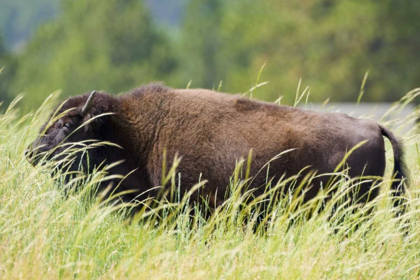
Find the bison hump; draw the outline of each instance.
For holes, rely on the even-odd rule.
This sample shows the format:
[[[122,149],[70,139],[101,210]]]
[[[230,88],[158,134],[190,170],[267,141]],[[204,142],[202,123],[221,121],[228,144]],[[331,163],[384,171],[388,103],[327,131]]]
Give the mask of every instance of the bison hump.
[[[235,108],[239,111],[260,111],[268,113],[272,112],[273,113],[277,113],[280,111],[292,111],[294,108],[283,106],[272,103],[258,101],[252,100],[248,98],[241,97],[236,100],[235,104]]]

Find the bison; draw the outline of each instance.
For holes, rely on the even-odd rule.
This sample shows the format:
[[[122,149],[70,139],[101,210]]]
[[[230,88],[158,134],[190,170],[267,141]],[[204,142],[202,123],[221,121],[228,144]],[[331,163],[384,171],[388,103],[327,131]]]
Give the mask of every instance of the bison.
[[[297,108],[256,101],[236,95],[231,95],[204,89],[175,89],[154,83],[135,89],[128,93],[117,96],[97,91],[69,98],[54,111],[49,120],[41,129],[41,135],[28,147],[27,156],[32,165],[38,164],[40,155],[58,160],[71,143],[76,144],[89,139],[110,142],[116,145],[99,145],[88,150],[89,157],[83,156],[82,152],[76,153],[76,159],[68,169],[77,171],[82,165],[84,172],[91,172],[96,166],[122,162],[106,171],[111,175],[123,175],[124,179],[114,179],[113,185],[120,191],[135,190],[137,195],[162,184],[163,162],[171,163],[178,154],[180,160],[176,173],[180,175],[180,191],[186,193],[200,180],[206,182],[201,195],[209,198],[215,207],[224,201],[231,176],[239,159],[248,157],[252,149],[250,188],[256,196],[262,194],[268,178],[274,182],[284,176],[298,175],[302,169],[301,179],[305,172],[332,173],[350,150],[358,144],[365,142],[345,159],[349,176],[383,176],[386,164],[383,135],[391,141],[394,155],[394,182],[391,187],[400,194],[403,190],[401,182],[406,177],[402,146],[390,130],[373,121],[358,119],[343,114],[314,112]],[[304,199],[306,201],[316,196],[321,186],[326,186],[329,176],[320,176],[315,178],[305,190]],[[373,198],[377,195],[377,188],[372,188],[372,183],[363,183],[357,196]],[[283,151],[288,152],[276,158]]]

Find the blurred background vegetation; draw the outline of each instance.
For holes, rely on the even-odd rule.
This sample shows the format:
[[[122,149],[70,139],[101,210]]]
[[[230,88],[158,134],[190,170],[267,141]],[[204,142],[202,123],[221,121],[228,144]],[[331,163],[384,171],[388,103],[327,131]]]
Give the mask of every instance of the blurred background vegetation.
[[[0,0],[0,69],[4,67],[0,77],[0,101],[8,102],[19,93],[25,93],[24,105],[28,108],[37,107],[53,90],[62,89],[64,96],[75,95],[95,89],[118,93],[152,81],[164,81],[168,86],[185,88],[191,80],[191,87],[218,88],[223,80],[221,90],[232,93],[245,92],[256,84],[260,71],[264,67],[258,82],[271,81],[252,95],[257,98],[272,101],[284,95],[285,104],[294,99],[298,83],[302,78],[302,87],[310,86],[312,101],[322,101],[329,97],[334,101],[356,101],[364,75],[369,70],[369,75],[365,88],[364,101],[395,101],[412,89],[420,86],[420,0],[305,0],[299,1],[277,0],[236,0],[232,1],[214,0],[88,0]]]

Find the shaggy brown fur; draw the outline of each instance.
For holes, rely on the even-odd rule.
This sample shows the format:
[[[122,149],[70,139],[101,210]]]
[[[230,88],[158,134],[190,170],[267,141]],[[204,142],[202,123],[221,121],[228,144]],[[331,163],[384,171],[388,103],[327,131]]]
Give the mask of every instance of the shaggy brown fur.
[[[288,176],[294,175],[304,168],[310,166],[309,170],[315,171],[319,174],[332,172],[342,160],[346,152],[361,142],[367,140],[365,144],[353,152],[346,162],[349,167],[349,175],[353,177],[362,175],[373,176],[383,176],[385,167],[384,135],[390,139],[394,150],[395,166],[394,170],[398,179],[405,177],[401,146],[391,132],[375,122],[353,118],[343,114],[327,113],[320,113],[255,101],[235,95],[231,95],[203,89],[173,89],[157,84],[151,84],[133,90],[126,94],[116,97],[103,93],[98,93],[93,100],[93,105],[87,114],[81,114],[81,109],[86,102],[88,94],[69,98],[59,111],[75,108],[55,123],[31,145],[29,158],[35,164],[35,155],[41,152],[50,152],[52,156],[60,154],[64,149],[51,150],[70,134],[65,142],[77,142],[88,139],[96,139],[115,143],[122,147],[100,147],[89,152],[91,163],[87,166],[86,160],[82,160],[85,170],[104,162],[108,164],[124,159],[124,163],[110,170],[111,174],[125,175],[132,171],[137,170],[121,183],[120,190],[136,189],[140,193],[161,184],[163,155],[166,149],[166,162],[170,164],[177,153],[182,158],[176,173],[181,173],[181,189],[186,192],[200,179],[208,181],[204,189],[205,194],[211,197],[218,204],[223,201],[230,178],[239,159],[248,157],[249,151],[253,149],[251,175],[254,176],[252,183],[256,195],[260,194],[267,179],[267,170],[263,170],[257,176],[258,171],[275,156],[288,149],[296,149],[269,163],[268,178],[274,178],[274,182],[284,174]],[[306,200],[314,197],[319,190],[321,183],[325,184],[329,177],[315,179],[305,195]],[[83,129],[69,134],[77,127],[93,116],[111,112],[116,114],[99,118]],[[359,195],[365,194],[371,189],[371,184],[364,184]],[[399,184],[395,182],[394,189],[398,188]]]

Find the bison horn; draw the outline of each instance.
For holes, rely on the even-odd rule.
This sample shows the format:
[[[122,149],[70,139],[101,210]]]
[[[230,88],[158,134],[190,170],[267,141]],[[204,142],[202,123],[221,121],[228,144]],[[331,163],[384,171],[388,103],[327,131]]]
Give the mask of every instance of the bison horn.
[[[87,112],[90,108],[92,106],[94,95],[95,97],[96,91],[94,91],[96,90],[92,91],[87,100],[86,103],[82,109],[82,113],[83,115],[87,113]]]

